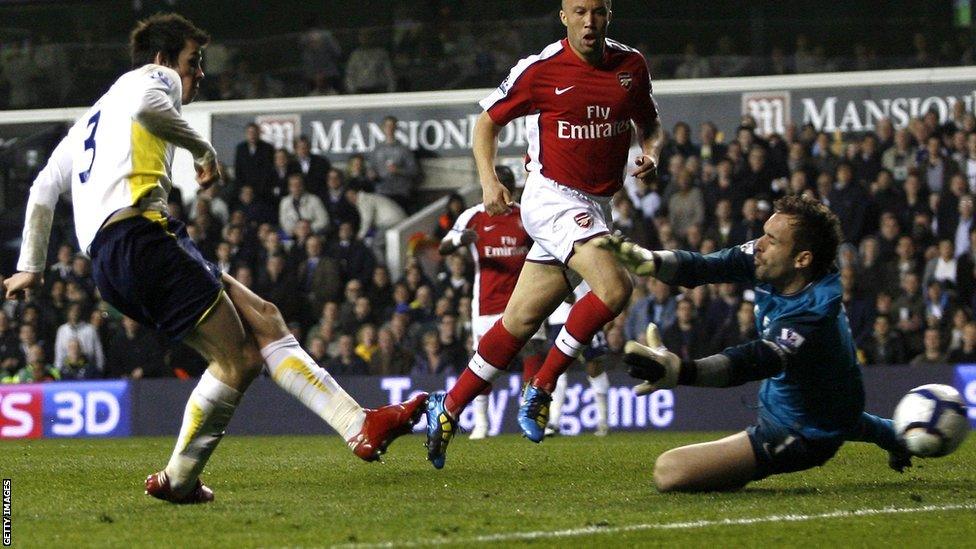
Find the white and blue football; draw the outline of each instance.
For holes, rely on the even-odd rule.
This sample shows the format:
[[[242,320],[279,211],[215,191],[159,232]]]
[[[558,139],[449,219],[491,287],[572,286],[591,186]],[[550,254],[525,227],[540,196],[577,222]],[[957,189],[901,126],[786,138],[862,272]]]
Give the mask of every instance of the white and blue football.
[[[948,455],[957,449],[967,435],[969,428],[966,406],[960,393],[953,387],[941,384],[927,384],[913,389],[906,394],[897,405],[892,418],[896,431],[912,454],[921,457],[936,457]]]

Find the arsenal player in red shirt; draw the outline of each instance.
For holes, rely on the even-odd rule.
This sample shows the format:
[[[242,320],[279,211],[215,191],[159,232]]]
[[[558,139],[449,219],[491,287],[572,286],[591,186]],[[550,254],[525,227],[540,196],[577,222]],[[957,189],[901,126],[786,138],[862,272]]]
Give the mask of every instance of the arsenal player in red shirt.
[[[498,136],[505,125],[517,118],[525,116],[529,143],[526,168],[529,173],[522,198],[521,220],[533,243],[515,288],[501,318],[481,339],[476,353],[451,391],[431,394],[427,404],[427,457],[437,469],[444,466],[446,448],[457,429],[457,418],[463,408],[505,371],[520,349],[572,289],[567,276],[570,269],[587,281],[593,290],[576,302],[539,372],[526,387],[517,420],[525,436],[536,443],[542,441],[555,382],[602,326],[614,318],[628,302],[632,288],[630,277],[609,252],[594,245],[590,240],[610,232],[610,197],[620,189],[629,146],[636,130],[643,154],[636,159],[635,178],[653,177],[663,139],[646,63],[639,52],[605,37],[611,17],[610,0],[562,0],[560,18],[567,30],[567,37],[518,62],[503,83],[480,104],[485,109],[474,129],[474,154],[483,191],[484,209],[489,216],[505,215],[511,211],[511,193],[498,181],[494,169]]]
[[[475,277],[471,312],[473,350],[477,352],[478,344],[487,331],[500,319],[514,289],[532,242],[522,224],[519,205],[514,204],[508,213],[492,216],[486,212],[484,204],[478,204],[462,212],[440,244],[439,250],[442,255],[448,255],[463,247],[467,247],[475,266]],[[475,424],[470,436],[471,440],[485,438],[488,434],[488,396],[491,386],[486,386],[473,402]],[[495,166],[496,177],[511,194],[515,189],[515,177],[511,170],[504,166]]]

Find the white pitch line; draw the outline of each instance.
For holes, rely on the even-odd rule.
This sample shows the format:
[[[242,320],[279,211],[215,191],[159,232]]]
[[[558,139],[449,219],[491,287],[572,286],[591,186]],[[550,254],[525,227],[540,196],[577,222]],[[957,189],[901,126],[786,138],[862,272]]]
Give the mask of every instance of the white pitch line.
[[[816,520],[913,513],[965,510],[976,511],[976,503],[932,505],[914,507],[900,507],[868,508],[849,511],[841,510],[818,514],[789,514],[747,518],[710,520],[664,523],[650,523],[619,526],[590,526],[579,528],[550,531],[512,532],[477,536],[453,538],[435,538],[413,541],[393,541],[378,543],[345,544],[334,546],[343,549],[375,549],[393,547],[415,547],[435,545],[485,543],[492,543],[512,541],[526,541],[555,538],[566,538],[599,534],[613,534],[649,530],[671,530],[694,529],[722,526],[740,526],[774,522],[800,522]]]

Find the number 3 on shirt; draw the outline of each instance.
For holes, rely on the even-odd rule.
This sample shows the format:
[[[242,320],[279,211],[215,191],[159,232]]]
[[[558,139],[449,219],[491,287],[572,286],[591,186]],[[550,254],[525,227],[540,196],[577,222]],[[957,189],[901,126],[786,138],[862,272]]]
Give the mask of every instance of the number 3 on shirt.
[[[79,173],[79,179],[82,184],[86,183],[89,178],[92,166],[94,162],[96,150],[95,135],[98,126],[100,115],[100,111],[98,111],[92,115],[87,124],[91,129],[89,136],[84,140],[85,151],[91,150],[92,152],[91,161],[88,168],[84,171]]]

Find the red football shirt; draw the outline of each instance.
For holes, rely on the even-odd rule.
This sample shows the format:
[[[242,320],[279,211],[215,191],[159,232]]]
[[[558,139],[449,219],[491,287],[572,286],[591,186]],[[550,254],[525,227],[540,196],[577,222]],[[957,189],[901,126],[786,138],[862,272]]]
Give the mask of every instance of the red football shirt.
[[[469,228],[477,233],[478,239],[468,247],[475,262],[475,281],[473,291],[472,316],[501,314],[511,296],[532,242],[522,225],[519,206],[514,206],[508,214],[492,216],[487,214],[482,203],[464,211],[457,219],[451,231],[459,232]]]
[[[516,118],[527,116],[526,127],[529,144],[526,167],[562,184],[596,195],[610,196],[620,189],[633,133],[632,121],[646,125],[651,123],[659,116],[652,94],[650,77],[644,58],[638,51],[608,39],[600,67],[591,66],[575,55],[565,39],[547,46],[542,52],[519,61],[502,84],[480,104],[496,124],[504,125]]]

